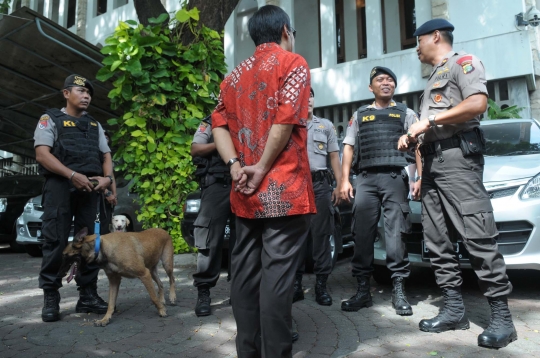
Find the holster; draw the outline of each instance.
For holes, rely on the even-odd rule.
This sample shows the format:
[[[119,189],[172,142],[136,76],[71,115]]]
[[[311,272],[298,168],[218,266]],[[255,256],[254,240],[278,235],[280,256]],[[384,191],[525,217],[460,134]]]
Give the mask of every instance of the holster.
[[[470,131],[459,133],[460,141],[460,147],[462,151],[464,157],[473,155],[484,154],[486,149],[486,142],[482,130],[479,126]]]

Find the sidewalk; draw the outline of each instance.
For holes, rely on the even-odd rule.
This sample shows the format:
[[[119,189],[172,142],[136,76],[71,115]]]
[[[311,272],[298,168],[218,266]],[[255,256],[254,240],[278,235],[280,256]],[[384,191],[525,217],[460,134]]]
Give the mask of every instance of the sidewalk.
[[[42,259],[22,254],[15,254],[4,248],[0,252],[0,357],[101,357],[105,356],[124,357],[236,357],[235,340],[236,327],[229,301],[229,286],[224,272],[216,288],[211,290],[213,315],[199,318],[193,312],[197,293],[192,284],[192,274],[195,269],[193,255],[178,255],[174,258],[178,300],[176,306],[167,306],[169,317],[160,318],[140,280],[123,279],[117,301],[117,311],[107,327],[94,327],[92,321],[100,316],[93,314],[75,314],[75,306],[78,296],[75,283],[65,284],[61,291],[61,322],[43,323],[40,316],[43,300],[42,292],[38,289],[37,276]],[[391,306],[391,286],[372,283],[374,306],[357,312],[344,312],[340,310],[340,301],[347,299],[355,292],[355,280],[350,276],[349,257],[339,261],[328,283],[334,302],[330,307],[318,306],[314,300],[314,275],[305,275],[303,284],[306,290],[306,299],[293,305],[294,324],[300,333],[300,340],[293,345],[293,357],[479,357],[540,357],[540,271],[519,271],[509,273],[515,288],[509,300],[519,339],[502,350],[489,350],[477,346],[477,335],[489,324],[489,307],[477,287],[474,274],[470,272],[465,275],[464,298],[471,324],[470,330],[434,334],[418,331],[418,320],[435,316],[442,301],[430,270],[418,270],[407,284],[407,292],[415,314],[408,317],[397,316]],[[108,282],[104,274],[100,274],[98,291],[105,300],[108,295]],[[164,272],[159,272],[167,291],[168,283]]]

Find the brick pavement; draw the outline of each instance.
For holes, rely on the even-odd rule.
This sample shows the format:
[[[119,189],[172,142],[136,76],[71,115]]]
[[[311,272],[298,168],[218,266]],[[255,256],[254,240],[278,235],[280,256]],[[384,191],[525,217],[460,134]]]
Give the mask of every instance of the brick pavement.
[[[61,292],[61,322],[43,323],[40,317],[43,299],[42,293],[37,287],[37,274],[42,259],[12,253],[7,249],[0,249],[0,357],[97,357],[114,355],[114,357],[236,357],[234,341],[236,329],[231,307],[228,303],[229,287],[224,274],[212,292],[213,316],[198,318],[193,311],[196,294],[192,281],[193,266],[175,265],[178,301],[176,306],[167,306],[169,317],[160,318],[140,280],[124,279],[121,284],[116,313],[107,327],[94,327],[91,322],[99,316],[92,314],[76,314],[74,310],[78,295],[74,283],[65,285]],[[300,334],[300,340],[294,344],[294,357],[474,357],[540,357],[540,284],[540,271],[519,271],[510,273],[515,288],[509,300],[519,337],[518,341],[501,350],[488,350],[476,346],[476,337],[489,322],[489,309],[486,301],[479,293],[473,272],[466,273],[463,293],[471,324],[470,330],[437,334],[424,333],[418,330],[418,320],[436,315],[441,302],[440,292],[436,286],[431,271],[424,269],[416,270],[407,285],[407,292],[415,314],[409,317],[396,316],[391,306],[391,286],[379,285],[372,281],[373,307],[354,312],[341,312],[339,302],[350,297],[355,292],[355,280],[350,276],[349,257],[340,260],[328,283],[334,302],[330,307],[318,306],[314,300],[314,275],[306,275],[303,282],[306,290],[306,300],[294,304],[293,313],[294,323]],[[103,299],[107,298],[108,283],[105,276],[101,273],[98,287]],[[165,273],[161,271],[160,275],[168,289]]]

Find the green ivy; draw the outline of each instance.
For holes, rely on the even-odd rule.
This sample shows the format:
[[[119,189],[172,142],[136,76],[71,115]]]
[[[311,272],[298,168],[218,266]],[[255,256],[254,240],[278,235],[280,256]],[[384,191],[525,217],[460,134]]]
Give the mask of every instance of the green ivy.
[[[102,61],[105,66],[95,76],[101,81],[113,80],[114,88],[108,94],[113,109],[122,109],[123,117],[107,121],[116,130],[111,139],[118,148],[113,158],[120,163],[116,169],[128,173],[126,179],[133,179],[135,192],[141,197],[141,207],[138,218],[145,228],[159,227],[168,231],[172,237],[176,253],[191,251],[181,236],[180,224],[183,214],[182,208],[187,194],[198,188],[191,175],[194,169],[191,161],[190,146],[193,135],[201,120],[215,108],[221,79],[226,72],[221,34],[204,26],[198,26],[199,12],[196,8],[189,10],[183,8],[177,12],[170,22],[166,22],[167,14],[149,20],[150,25],[146,27],[132,20],[120,22],[113,35],[106,39],[106,45],[100,51],[107,56]],[[182,45],[181,38],[184,31],[190,31],[196,39],[191,43]]]
[[[11,0],[3,0],[0,4],[0,14],[8,14],[10,6]]]

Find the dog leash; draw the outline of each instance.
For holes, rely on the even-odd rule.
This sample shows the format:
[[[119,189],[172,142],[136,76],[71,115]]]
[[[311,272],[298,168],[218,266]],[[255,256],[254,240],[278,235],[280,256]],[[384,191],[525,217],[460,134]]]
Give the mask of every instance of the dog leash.
[[[94,233],[96,234],[95,245],[95,252],[96,258],[99,254],[101,241],[100,238],[100,201],[98,196],[97,205],[96,219],[95,222]],[[103,194],[97,194],[100,196]]]

